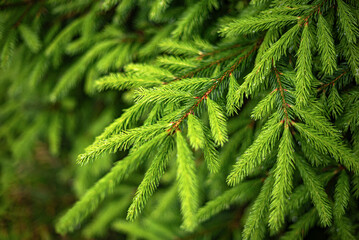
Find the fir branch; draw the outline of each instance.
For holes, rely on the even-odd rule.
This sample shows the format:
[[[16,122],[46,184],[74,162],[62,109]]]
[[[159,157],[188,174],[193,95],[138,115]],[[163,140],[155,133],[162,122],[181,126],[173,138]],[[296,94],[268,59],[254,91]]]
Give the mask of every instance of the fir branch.
[[[146,238],[150,240],[161,240],[161,237],[157,236],[158,234],[155,233],[144,228],[138,223],[131,223],[127,221],[123,220],[118,220],[112,224],[112,228],[120,232],[126,233],[126,234],[134,236],[137,238]]]
[[[106,233],[109,229],[113,221],[120,215],[124,212],[125,212],[131,200],[131,195],[127,195],[129,196],[124,197],[119,200],[114,200],[107,204],[106,205],[96,216],[95,220],[90,223],[84,228],[83,232],[84,236],[89,237],[96,236],[100,236]],[[125,192],[129,191],[133,191],[133,189],[129,187],[121,186],[123,187],[120,188],[128,190]]]
[[[214,101],[208,98],[207,97],[206,101],[208,108],[208,112],[211,129],[212,135],[217,144],[222,146],[227,140],[228,142],[228,137],[226,125],[226,117],[223,112],[223,109]]]
[[[42,46],[42,44],[38,36],[30,27],[25,24],[22,24],[18,26],[19,30],[19,31],[24,41],[31,51],[35,53],[39,51]]]
[[[256,65],[260,62],[262,57],[267,50],[279,39],[281,31],[280,29],[270,28],[266,33],[262,43],[259,48],[257,52],[256,60],[255,61],[255,65]]]
[[[36,3],[36,1],[29,1],[28,3],[27,1],[27,6],[23,12],[13,26],[15,28],[16,28],[21,24],[23,20],[30,11],[32,8]]]
[[[353,196],[357,199],[359,199],[359,176],[357,175],[356,175],[352,177],[352,183],[353,189],[352,187]]]
[[[297,210],[295,209],[300,209],[311,200],[311,196],[310,193],[307,188],[306,185],[302,184],[294,188],[294,189],[288,199],[286,207],[286,212],[291,212]]]
[[[192,92],[196,94],[200,91],[202,91],[207,88],[213,85],[213,79],[209,78],[186,78],[188,79],[183,79],[180,81],[173,81],[171,82],[167,85],[162,87],[162,89],[170,89],[184,91],[188,92]]]
[[[101,91],[111,89],[117,90],[132,89],[130,88],[142,87],[146,88],[147,87],[153,87],[158,86],[162,84],[162,82],[157,79],[153,79],[153,80],[147,78],[145,79],[137,77],[135,77],[127,76],[123,74],[118,73],[116,74],[111,74],[104,77],[96,81],[96,86],[100,92]]]
[[[356,43],[357,38],[359,34],[359,30],[358,26],[357,19],[354,14],[351,10],[350,6],[343,1],[341,0],[337,0],[338,8],[338,14],[340,26],[342,29],[345,36],[345,37],[349,43]]]
[[[73,65],[67,70],[59,80],[52,92],[50,96],[50,101],[55,101],[69,92],[80,79],[83,75],[90,63],[105,51],[106,51],[118,43],[118,39],[109,39],[111,40],[104,41],[97,45],[92,48]]]
[[[345,59],[346,59],[348,64],[349,64],[352,75],[354,76],[357,83],[359,82],[359,49],[358,45],[354,43],[348,42],[346,38],[341,38],[340,40],[340,44],[339,46]]]
[[[328,87],[328,86],[332,86],[330,85],[334,86],[336,82],[346,74],[347,74],[347,71],[344,71],[344,72],[340,74],[340,75],[330,82],[325,84],[321,84],[323,85],[319,88],[318,87],[318,91],[320,91]]]
[[[205,140],[205,136],[203,130],[203,124],[195,115],[191,114],[188,117],[188,134],[187,134],[190,141],[191,145],[194,149],[203,148],[204,148]]]
[[[215,173],[219,171],[220,166],[218,150],[217,151],[215,143],[211,137],[210,130],[205,126],[203,126],[203,129],[205,137],[205,141],[203,150],[204,156],[208,170],[212,173]]]
[[[254,202],[253,206],[252,206],[247,220],[244,227],[243,232],[243,239],[259,240],[264,238],[266,230],[266,225],[269,213],[269,203],[268,199],[270,199],[271,192],[274,182],[274,178],[270,174],[265,180],[260,193]]]
[[[148,89],[141,87],[139,87],[135,92],[136,97],[135,101],[138,102],[142,102],[144,101],[152,103],[162,103],[166,104],[178,102],[183,102],[194,101],[192,94],[184,91],[176,91],[172,89],[166,88],[160,88],[153,87],[155,88]]]
[[[56,37],[47,47],[45,51],[45,55],[48,56],[52,56],[64,45],[69,41],[70,41],[73,36],[80,31],[81,26],[86,18],[82,17],[75,20],[65,27]]]
[[[172,33],[174,37],[190,38],[192,33],[197,30],[196,28],[201,25],[208,16],[210,12],[211,12],[219,7],[219,3],[215,0],[201,0],[195,4],[190,8],[186,11],[183,14],[181,18],[177,23],[177,27],[176,28]]]
[[[191,231],[197,226],[198,222],[196,214],[198,209],[198,181],[197,176],[195,172],[195,165],[192,153],[180,131],[176,131],[177,153],[177,177],[178,189],[181,202],[181,210],[183,217],[183,227],[187,230]]]
[[[151,8],[149,15],[150,19],[155,20],[159,19],[163,13],[169,6],[172,1],[173,0],[156,0],[152,3]]]
[[[127,157],[120,161],[112,168],[110,172],[98,181],[93,187],[89,189],[75,205],[63,216],[59,220],[56,225],[56,230],[62,234],[73,231],[77,225],[81,223],[88,215],[94,211],[107,195],[113,192],[114,187],[120,183],[124,179],[128,177],[130,173],[136,170],[138,167],[144,160],[156,147],[160,145],[163,139],[166,138],[167,134],[163,133],[130,153]]]
[[[124,158],[112,165],[112,154],[90,166],[74,168],[64,165],[60,176],[68,176],[67,171],[73,172],[74,193],[82,198],[56,223],[56,231],[62,234],[79,229],[84,224],[84,237],[93,238],[106,233],[110,227],[129,238],[162,239],[184,238],[303,239],[317,223],[325,227],[326,235],[334,239],[355,239],[357,230],[355,198],[359,198],[359,130],[359,92],[356,86],[359,82],[358,5],[357,0],[259,0],[222,3],[217,0],[201,0],[194,3],[169,0],[147,0],[57,1],[47,4],[30,1],[18,4],[0,4],[0,66],[0,88],[0,123],[0,138],[3,143],[0,155],[3,159],[26,159],[26,164],[41,163],[47,155],[69,156],[78,151],[114,116],[122,112],[76,160],[83,164],[101,157],[102,153],[123,151]],[[16,231],[8,232],[7,225],[12,226],[17,208],[12,208],[12,184],[20,163],[1,161],[4,211],[14,209],[14,214],[4,215],[9,222],[3,230],[4,234],[18,238]],[[113,221],[123,216],[129,204],[127,219],[135,220],[146,210],[140,222]],[[94,97],[95,83],[98,90],[115,89],[120,91]],[[124,111],[118,102],[133,105]],[[97,210],[96,215],[85,225],[85,219]],[[30,238],[44,234],[35,229]],[[44,146],[33,148],[40,139]],[[58,103],[48,105],[49,97]],[[17,180],[28,180],[26,174]],[[135,174],[142,163],[147,164]],[[226,114],[236,116],[227,120]],[[212,24],[205,27],[207,18]],[[177,162],[169,161],[175,156]],[[244,226],[243,235],[239,229]]]
[[[318,215],[315,208],[313,208],[307,212],[303,215],[301,216],[299,220],[290,226],[290,231],[286,232],[280,239],[281,240],[301,240],[309,231],[312,227],[314,227],[318,220]]]
[[[209,52],[201,52],[199,53],[199,57],[196,59],[201,60],[206,57],[216,55],[218,53],[220,53],[224,51],[231,50],[233,49],[242,47],[242,44],[235,44],[231,45],[227,47],[220,48]]]
[[[262,163],[274,147],[281,133],[281,129],[283,125],[281,121],[278,120],[278,114],[273,114],[271,118],[265,125],[255,141],[240,157],[237,161],[227,179],[227,183],[230,185],[234,185],[240,182],[247,176],[258,166]]]
[[[314,77],[312,73],[312,58],[310,42],[311,42],[310,34],[308,24],[309,23],[305,23],[303,30],[300,46],[297,53],[298,57],[296,67],[297,74],[296,75],[296,106],[301,107],[307,105],[309,98],[311,94],[313,85]]]
[[[281,38],[272,45],[263,55],[260,61],[256,63],[253,69],[250,73],[246,75],[244,83],[241,85],[236,94],[237,96],[236,101],[236,107],[239,108],[243,103],[243,97],[245,93],[248,96],[252,94],[262,85],[273,66],[275,66],[278,60],[284,55],[285,55],[288,48],[290,44],[298,33],[299,29],[299,25],[294,25],[291,29],[281,36]]]
[[[110,125],[106,127],[102,134],[101,134],[97,137],[95,142],[108,138],[112,135],[117,134],[127,129],[140,119],[140,118],[148,105],[148,103],[144,102],[139,102],[127,109],[125,109],[121,116],[113,121]]]
[[[257,180],[252,180],[241,183],[235,187],[226,191],[222,194],[214,199],[206,203],[206,205],[199,209],[197,215],[200,222],[206,221],[206,220],[215,215],[224,209],[227,209],[230,205],[234,203],[238,204],[242,204],[250,200],[258,194],[258,191],[261,184],[261,180],[255,179]]]
[[[327,0],[322,0],[324,1],[319,1],[319,3],[311,8],[311,11],[305,16],[301,16],[299,21],[301,25],[306,24],[308,24],[310,19],[316,15],[314,14],[320,14],[321,12],[321,8],[329,1]]]
[[[177,77],[174,78],[172,82],[177,81],[182,79],[191,78],[195,76],[198,73],[202,71],[210,68],[217,65],[217,66],[224,62],[237,56],[245,51],[247,49],[241,49],[231,54],[224,57],[218,59],[207,64],[203,66],[198,67],[181,76]],[[215,51],[208,53],[208,57],[209,56],[221,51],[219,49],[217,52]],[[200,60],[207,55],[201,55],[197,58]],[[240,47],[241,47],[241,45],[237,46]]]
[[[183,69],[188,70],[189,70],[193,69],[197,67],[198,63],[191,59],[175,56],[162,56],[158,58],[157,59],[158,64],[162,66],[166,66],[168,68],[173,71],[178,71]]]
[[[337,183],[335,189],[334,199],[333,214],[334,218],[337,218],[338,220],[344,216],[347,207],[349,203],[350,193],[350,180],[348,174],[343,169],[339,175]]]
[[[164,140],[162,145],[159,150],[158,153],[153,160],[142,181],[137,190],[132,203],[128,210],[127,219],[131,221],[135,220],[142,211],[150,197],[151,197],[157,188],[159,184],[160,179],[164,173],[169,159],[172,148],[171,138],[167,138],[165,142]]]
[[[288,125],[290,122],[290,118],[288,114],[288,109],[290,106],[290,105],[286,103],[285,97],[285,93],[283,92],[287,91],[287,90],[283,88],[282,83],[279,76],[283,74],[279,72],[275,66],[274,69],[276,77],[277,82],[279,87],[279,91],[282,99],[282,108],[284,112],[285,116],[285,118],[284,120],[286,125]]]
[[[11,59],[13,55],[15,47],[15,44],[17,40],[17,35],[15,30],[11,30],[8,34],[7,38],[5,39],[1,50],[0,59],[0,68],[10,67],[9,66],[11,62]]]
[[[126,150],[131,146],[139,143],[143,143],[147,141],[151,140],[155,138],[163,132],[167,126],[167,124],[155,124],[157,125],[144,126],[136,128],[121,132],[121,133],[102,140],[97,141],[85,149],[85,153],[78,155],[77,162],[82,165],[87,163],[97,157],[101,154],[105,152],[111,152],[113,153],[120,150]]]
[[[316,174],[312,169],[309,164],[305,162],[302,158],[298,157],[296,160],[296,165],[302,177],[303,181],[307,188],[310,193],[312,200],[319,215],[320,219],[322,225],[327,226],[331,226],[332,216],[332,211],[330,203],[320,180],[316,175]]]
[[[342,103],[343,101],[336,87],[333,86],[330,91],[330,93],[327,100],[328,104],[328,109],[331,114],[334,118],[335,119],[342,114],[343,111],[343,107]]]
[[[250,34],[261,31],[267,30],[273,28],[280,28],[296,22],[298,21],[298,17],[294,16],[286,15],[279,15],[273,16],[265,15],[267,16],[257,17],[245,18],[233,21],[223,26],[220,30],[220,35],[227,37],[231,37],[241,35]]]
[[[231,74],[229,78],[229,83],[227,97],[226,96],[227,103],[226,105],[227,113],[230,115],[237,113],[237,108],[236,110],[235,105],[236,93],[240,86],[234,76]]]
[[[178,55],[193,56],[198,55],[200,52],[200,50],[188,42],[180,42],[170,39],[164,39],[160,44],[160,48],[161,46],[162,50],[166,52],[166,53]]]
[[[331,230],[332,234],[332,236],[336,236],[338,238],[336,239],[347,240],[356,240],[357,238],[355,235],[355,228],[354,224],[351,220],[350,218],[344,216],[334,222],[334,224]]]
[[[287,204],[288,198],[291,193],[293,184],[294,160],[294,150],[293,146],[292,137],[288,125],[286,125],[284,129],[281,141],[279,145],[278,157],[275,171],[274,172],[274,178],[275,180],[271,199],[269,221],[269,225],[272,231],[277,232],[281,228],[284,223],[284,218]]]
[[[130,75],[135,77],[152,78],[156,79],[174,78],[173,74],[169,71],[165,69],[155,66],[148,64],[132,63],[130,64],[129,64],[124,67],[125,71],[126,72]]]
[[[308,140],[315,149],[324,154],[330,154],[337,162],[342,164],[348,169],[356,173],[359,173],[359,164],[353,155],[351,150],[349,149],[342,143],[335,138],[330,136],[326,136],[317,132],[316,130],[303,124],[299,123],[292,124],[299,132],[301,134]]]
[[[296,115],[300,120],[304,122],[311,127],[315,129],[319,132],[331,137],[333,137],[339,140],[341,138],[340,131],[334,127],[332,123],[324,116],[323,116],[318,108],[321,106],[311,105],[311,106],[304,109],[300,109],[294,105],[290,107]]]
[[[169,132],[173,132],[178,129],[179,125],[181,124],[183,120],[187,118],[189,114],[191,114],[199,105],[203,100],[208,98],[208,97],[212,92],[212,91],[216,89],[219,84],[225,79],[229,77],[236,68],[257,49],[260,43],[260,41],[258,41],[245,55],[238,57],[238,59],[234,64],[218,78],[214,80],[214,84],[205,92],[205,94],[200,97],[197,97],[199,100],[187,111],[185,115],[184,115],[172,125],[171,129],[169,129]]]
[[[272,91],[257,104],[253,110],[252,113],[251,117],[255,120],[259,120],[261,119],[270,113],[273,109],[275,105],[278,89],[277,88]]]
[[[336,55],[335,47],[334,44],[334,40],[330,30],[331,30],[329,25],[325,18],[320,14],[319,13],[318,20],[318,28],[317,33],[318,43],[319,41],[318,47],[322,64],[323,72],[328,75],[332,75],[337,68]]]
[[[308,187],[304,184],[302,184],[297,187],[296,187],[292,193],[289,198],[290,201],[287,201],[287,207],[286,211],[289,212],[293,212],[297,211],[301,209],[309,203],[311,199],[310,191],[308,191]],[[319,175],[320,180],[323,185],[324,186],[328,184],[328,183],[333,177],[336,173],[336,171],[331,171],[329,172],[323,173]]]

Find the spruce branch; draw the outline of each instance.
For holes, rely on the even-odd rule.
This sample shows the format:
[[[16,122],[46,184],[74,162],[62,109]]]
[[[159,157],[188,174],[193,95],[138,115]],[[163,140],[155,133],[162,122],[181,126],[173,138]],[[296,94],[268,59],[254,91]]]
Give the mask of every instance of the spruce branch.
[[[339,22],[340,26],[345,34],[345,37],[349,43],[354,43],[355,45],[358,35],[359,35],[359,31],[357,19],[348,4],[341,0],[337,0],[338,8],[338,12]]]
[[[319,51],[323,69],[323,72],[328,75],[332,75],[337,68],[336,55],[334,41],[329,24],[328,23],[324,17],[320,13],[318,16],[318,21],[317,25],[318,29],[317,32],[318,42],[322,43],[318,45]]]
[[[330,86],[334,86],[336,82],[346,74],[347,74],[347,73],[346,69],[345,71],[342,71],[344,72],[340,74],[340,75],[330,82],[325,84],[322,84],[322,86],[318,88],[317,92],[318,91],[321,91]]]
[[[201,52],[199,53],[199,57],[196,59],[200,60],[204,59],[206,57],[212,56],[224,51],[231,50],[237,48],[242,47],[242,44],[232,44],[234,45],[230,45],[230,46],[217,49],[210,52]]]
[[[61,164],[60,176],[67,177],[73,173],[74,194],[81,199],[56,222],[56,232],[63,234],[77,230],[88,238],[95,238],[111,229],[132,238],[157,239],[227,238],[240,239],[302,239],[314,229],[322,227],[331,239],[355,239],[358,227],[355,223],[359,188],[359,114],[359,55],[358,36],[359,32],[358,5],[357,0],[253,0],[228,1],[227,5],[217,0],[182,1],[160,0],[50,1],[26,1],[0,4],[0,89],[0,123],[1,158],[3,205],[6,213],[13,200],[12,178],[17,179],[16,171],[21,161],[8,164],[5,159],[27,159],[26,164],[42,162],[43,155],[72,156],[84,146],[88,146],[76,161],[82,165],[93,161],[92,165],[72,167]],[[119,90],[95,96],[95,90],[109,90]],[[100,129],[104,129],[90,146],[88,141],[96,136]],[[115,152],[124,157],[120,160],[113,159]],[[127,209],[128,223],[122,220]],[[36,146],[37,141],[46,142],[40,147]],[[52,182],[61,185],[63,180]],[[119,115],[111,124],[106,124]],[[15,219],[18,224],[24,219]]]
[[[247,49],[247,53],[245,55],[238,57],[238,60],[227,70],[219,77],[213,80],[214,84],[200,97],[195,97],[198,99],[196,103],[187,111],[185,115],[182,116],[182,117],[172,124],[171,128],[167,131],[174,133],[179,127],[183,120],[187,118],[189,114],[193,113],[194,110],[199,106],[201,102],[208,98],[208,97],[212,92],[212,91],[216,89],[219,84],[225,79],[231,76],[232,72],[236,70],[236,68],[254,52],[258,47],[260,43],[261,42],[257,42],[249,51]]]
[[[273,65],[276,65],[277,61],[284,55],[285,55],[288,48],[290,44],[298,33],[299,29],[299,25],[295,25],[280,37],[282,38],[277,41],[265,52],[260,60],[255,65],[250,73],[246,75],[244,82],[237,91],[236,95],[238,96],[236,100],[236,107],[239,108],[242,104],[244,93],[248,96],[252,94],[259,89],[262,84],[271,71]]]
[[[350,196],[350,179],[348,175],[344,169],[342,168],[338,178],[338,180],[336,184],[334,198],[333,214],[335,221],[340,221],[340,220],[344,215],[347,207],[348,207]]]
[[[267,16],[246,18],[244,18],[239,20],[235,20],[222,27],[220,31],[220,35],[227,37],[231,37],[239,35],[251,34],[256,32],[261,31],[267,30],[271,28],[280,28],[288,25],[297,21],[298,21],[298,17],[295,16],[285,15]]]
[[[185,139],[180,131],[176,131],[177,155],[177,176],[178,190],[181,201],[181,209],[183,217],[183,227],[187,230],[191,231],[197,226],[198,222],[197,218],[196,213],[198,209],[198,181],[197,176],[195,172],[195,164],[193,159],[192,152],[188,146]]]
[[[261,132],[253,143],[240,157],[235,164],[231,172],[227,178],[227,183],[230,185],[235,185],[240,182],[262,163],[263,163],[276,144],[277,141],[281,133],[281,129],[283,125],[283,122],[278,120],[278,114],[275,113],[267,122]]]
[[[152,162],[143,179],[137,190],[132,203],[128,210],[127,215],[127,219],[131,221],[135,220],[141,212],[144,207],[149,199],[153,194],[159,185],[160,179],[164,173],[171,153],[172,147],[171,138],[167,138],[163,143],[159,150],[159,152],[152,161]]]
[[[321,8],[329,1],[327,0],[321,0],[320,3],[312,7],[310,12],[306,15],[305,16],[301,16],[300,18],[299,25],[308,24],[309,20],[316,14],[321,14]]]
[[[203,126],[204,133],[205,137],[205,142],[203,150],[204,156],[208,170],[212,173],[214,173],[218,172],[220,167],[219,156],[218,150],[216,149],[216,145],[212,138],[211,137],[210,130],[205,126]]]
[[[356,160],[351,150],[349,149],[336,138],[331,136],[326,136],[319,133],[314,129],[301,123],[293,123],[293,125],[298,131],[301,134],[308,140],[315,149],[322,153],[331,155],[337,162],[345,166],[346,168],[355,173],[359,173],[359,164]]]
[[[194,149],[203,148],[204,148],[205,141],[205,137],[203,129],[203,126],[201,122],[194,114],[190,114],[188,117],[188,137],[190,141],[191,145]]]
[[[296,104],[299,108],[307,105],[310,96],[312,91],[314,79],[312,72],[312,63],[311,42],[311,38],[309,30],[308,22],[305,22],[303,30],[300,45],[297,54],[298,57],[296,67],[297,72],[296,77]]]
[[[251,209],[243,231],[243,239],[251,239],[256,240],[263,239],[265,235],[266,231],[266,225],[269,213],[269,203],[268,199],[270,199],[271,191],[274,183],[274,179],[272,175],[269,175],[264,181],[262,188]]]
[[[149,141],[131,152],[127,157],[120,161],[103,177],[91,188],[87,191],[77,203],[69,210],[60,219],[56,224],[56,230],[62,234],[73,231],[89,214],[96,210],[97,206],[103,201],[106,195],[113,193],[114,188],[123,180],[127,178],[132,172],[136,170],[139,166],[150,154],[157,146],[161,145],[162,141],[167,137],[167,133],[162,133],[150,141]]]
[[[245,51],[246,49],[244,48],[231,54],[211,62],[203,66],[201,66],[181,76],[177,77],[174,78],[172,82],[175,81],[177,81],[183,79],[191,78],[195,76],[195,74],[196,74],[213,66],[219,65],[227,60],[232,59],[232,58],[237,56]],[[223,50],[218,50],[205,54],[200,53],[200,56],[196,59],[201,60],[204,58],[204,57],[213,55],[222,51]],[[234,46],[223,49],[226,50],[234,48],[238,48],[242,46],[240,45],[234,45]]]
[[[309,231],[312,227],[314,227],[318,220],[318,216],[317,212],[315,208],[312,208],[307,212],[303,215],[301,217],[299,220],[290,226],[290,231],[286,232],[280,239],[281,240],[301,240]]]
[[[207,98],[206,101],[208,108],[208,112],[210,123],[211,130],[213,137],[217,144],[222,146],[227,140],[228,142],[228,136],[227,131],[226,120],[227,120],[223,110],[217,103],[209,98]]]
[[[226,191],[221,195],[210,201],[204,206],[198,210],[197,216],[200,222],[202,222],[208,219],[218,213],[224,209],[228,208],[232,204],[236,203],[242,204],[255,197],[258,193],[259,189],[262,184],[261,180],[256,179],[254,180],[250,180],[237,185],[237,186]]]
[[[13,26],[13,28],[17,28],[21,23],[26,16],[30,11],[33,6],[36,2],[37,1],[28,1],[27,4],[27,6],[23,12]]]
[[[285,125],[281,141],[279,145],[278,157],[276,167],[274,171],[274,178],[275,180],[272,193],[271,199],[269,220],[269,224],[270,228],[273,232],[277,232],[281,228],[284,223],[284,219],[286,210],[287,202],[292,190],[293,183],[294,161],[294,150],[293,146],[292,137],[288,125]]]
[[[324,188],[319,179],[311,168],[309,164],[305,162],[302,158],[297,158],[296,165],[302,177],[303,181],[307,188],[310,193],[313,202],[320,218],[321,224],[325,226],[330,226],[332,221],[332,209],[327,195],[324,190]]]
[[[116,135],[112,135],[111,137],[101,140],[96,141],[96,142],[85,149],[85,153],[78,155],[77,162],[82,165],[87,163],[97,157],[104,152],[108,152],[112,153],[116,152],[120,150],[125,150],[134,145],[148,141],[154,138],[162,133],[167,126],[163,124],[155,124],[157,125],[143,126],[138,128],[134,128]]]
[[[270,113],[273,109],[275,105],[276,101],[276,97],[278,90],[278,88],[277,88],[272,91],[257,104],[253,110],[252,113],[251,117],[255,120],[259,120],[263,118]]]
[[[283,88],[282,83],[280,79],[280,75],[284,75],[278,71],[276,67],[273,66],[273,68],[275,72],[277,82],[279,87],[279,91],[282,99],[282,108],[284,112],[285,116],[284,122],[285,120],[285,124],[287,127],[289,123],[290,125],[290,118],[288,112],[288,108],[291,106],[286,102],[285,97],[285,91],[287,91],[287,90]]]

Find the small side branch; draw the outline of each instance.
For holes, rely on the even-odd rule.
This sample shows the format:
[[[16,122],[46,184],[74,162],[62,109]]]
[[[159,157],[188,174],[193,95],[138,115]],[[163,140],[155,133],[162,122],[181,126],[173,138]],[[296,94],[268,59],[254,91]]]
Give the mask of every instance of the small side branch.
[[[334,86],[337,81],[347,73],[347,71],[345,71],[333,80],[330,82],[326,84],[324,84],[317,90],[320,91],[326,88],[331,85]]]
[[[232,72],[247,58],[260,46],[261,41],[254,45],[254,46],[247,54],[239,58],[237,62],[232,65],[222,76],[216,79],[214,79],[214,84],[200,97],[196,97],[198,100],[180,119],[175,122],[173,122],[170,129],[168,129],[168,132],[173,133],[177,131],[181,123],[191,114],[193,114],[194,110],[198,107],[201,102],[208,98],[208,97],[217,87],[224,79],[230,76],[231,76]]]
[[[174,80],[170,82],[172,82],[177,81],[183,79],[190,78],[192,77],[197,73],[213,66],[221,63],[236,56],[244,51],[245,50],[241,50],[236,52],[235,53],[225,57],[221,58],[206,65],[202,67],[200,67],[186,74],[179,77],[174,78]]]
[[[280,76],[283,74],[279,72],[276,67],[273,66],[273,68],[275,72],[277,82],[279,87],[278,89],[280,92],[282,100],[282,105],[285,116],[285,118],[284,120],[287,127],[289,122],[290,124],[290,117],[289,119],[288,109],[290,106],[286,101],[284,96],[284,92],[287,91],[287,90],[283,88],[282,83],[280,79]]]

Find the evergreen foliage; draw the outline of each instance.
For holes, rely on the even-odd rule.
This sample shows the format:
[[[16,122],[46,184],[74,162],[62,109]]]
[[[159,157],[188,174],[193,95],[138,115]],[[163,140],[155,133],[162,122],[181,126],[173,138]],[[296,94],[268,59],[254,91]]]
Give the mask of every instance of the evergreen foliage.
[[[359,239],[359,231],[359,99],[359,2],[352,0],[227,0],[175,1],[171,0],[37,1],[0,1],[0,96],[1,186],[3,207],[0,212],[0,239],[49,239],[55,233],[78,239],[102,238],[155,239],[303,239],[308,235],[325,232],[320,239]],[[35,176],[42,176],[46,185],[57,184],[45,197],[52,196],[63,203],[47,206],[55,211],[44,225],[56,218],[54,229],[18,231],[29,222],[22,220],[18,223],[16,217],[24,207],[17,207],[15,189],[25,190]],[[36,169],[37,164],[47,162],[57,174],[43,175],[47,167]],[[31,200],[28,211],[34,212],[41,200]],[[33,187],[34,195],[41,194],[41,188]],[[20,171],[27,173],[18,178]],[[35,170],[25,172],[29,166]]]

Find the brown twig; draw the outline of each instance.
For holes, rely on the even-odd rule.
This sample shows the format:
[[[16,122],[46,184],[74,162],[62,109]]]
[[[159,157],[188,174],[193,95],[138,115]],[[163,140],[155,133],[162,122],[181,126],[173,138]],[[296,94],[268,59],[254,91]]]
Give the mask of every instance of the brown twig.
[[[202,67],[196,69],[179,77],[175,77],[171,82],[174,82],[183,79],[187,78],[192,77],[197,73],[213,66],[221,63],[235,56],[236,56],[244,51],[245,50],[240,50],[228,56],[221,58],[206,65]],[[168,84],[167,82],[166,84]]]
[[[320,9],[325,2],[327,2],[327,0],[322,1],[320,4],[319,4],[313,7],[313,8],[312,12],[308,15],[304,17],[300,16],[302,17],[299,17],[299,19],[303,19],[302,23],[303,21],[305,25],[308,25],[309,18],[313,16],[313,14],[317,12],[317,13],[321,14]]]
[[[334,86],[337,80],[338,80],[348,72],[346,71],[345,71],[333,80],[330,82],[326,84],[324,84],[317,90],[320,91],[329,86],[332,85]]]
[[[31,9],[34,3],[35,2],[28,2],[28,4],[26,8],[15,24],[14,23],[13,28],[17,28],[21,23],[25,17]]]
[[[231,66],[229,70],[228,70],[220,77],[216,79],[214,79],[214,84],[200,97],[196,97],[198,100],[180,119],[175,122],[173,122],[171,126],[168,130],[169,133],[173,133],[177,131],[179,127],[179,126],[191,113],[192,115],[194,111],[198,106],[201,102],[208,98],[208,97],[217,86],[227,77],[231,76],[232,72],[237,68],[242,61],[250,56],[259,46],[261,42],[260,40],[247,54],[239,58],[237,62]]]
[[[290,106],[291,105],[287,104],[284,96],[284,92],[287,91],[287,90],[282,87],[282,83],[280,79],[280,76],[283,74],[279,72],[276,67],[273,66],[273,68],[275,72],[276,77],[278,85],[279,85],[279,89],[281,96],[282,100],[282,104],[283,110],[285,114],[285,123],[287,127],[290,120],[289,115],[287,110]]]
[[[20,2],[8,3],[0,5],[0,10],[4,10],[6,9],[19,7],[27,5],[31,2],[27,1],[22,1],[24,2]]]

